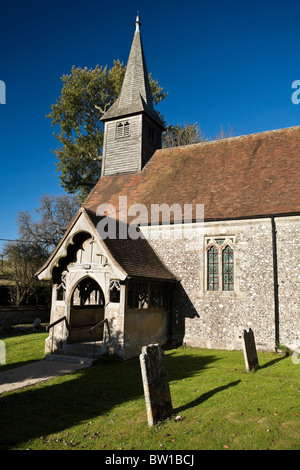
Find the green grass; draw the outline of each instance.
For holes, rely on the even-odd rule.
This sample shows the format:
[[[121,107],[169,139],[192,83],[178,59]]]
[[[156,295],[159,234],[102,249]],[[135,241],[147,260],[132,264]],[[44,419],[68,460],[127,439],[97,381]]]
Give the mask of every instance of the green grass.
[[[148,428],[139,361],[135,359],[124,362],[116,359],[103,357],[93,366],[32,387],[3,394],[0,398],[0,449],[80,450],[84,449],[103,450],[210,450],[244,450],[296,450],[300,450],[300,365],[293,364],[291,357],[279,356],[274,353],[259,353],[260,370],[246,374],[243,353],[239,351],[204,350],[187,348],[165,351],[174,414],[156,426]],[[16,348],[24,348],[34,335],[20,337]],[[44,333],[35,335],[43,350]]]
[[[41,324],[41,330],[39,331],[33,332],[33,326],[32,325],[15,325],[9,332],[3,331],[2,326],[0,329],[0,340],[4,342],[6,354],[6,365],[0,365],[0,371],[6,370],[13,367],[24,365],[33,361],[39,360],[44,357],[44,344],[45,338],[49,335],[45,331],[45,326]]]

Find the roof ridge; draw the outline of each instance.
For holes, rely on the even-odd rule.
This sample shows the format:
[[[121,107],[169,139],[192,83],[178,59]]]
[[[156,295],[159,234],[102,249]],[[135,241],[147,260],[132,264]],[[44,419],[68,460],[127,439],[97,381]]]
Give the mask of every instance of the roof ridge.
[[[264,134],[269,134],[278,133],[291,130],[298,129],[300,130],[300,126],[292,126],[290,127],[282,128],[264,131],[256,132],[257,133],[246,134],[224,138],[213,140],[208,140],[196,143],[183,145],[179,146],[169,147],[165,147],[161,149],[157,149],[156,152],[160,152],[168,150],[184,148],[196,147],[197,146],[213,144],[235,140],[252,137]]]

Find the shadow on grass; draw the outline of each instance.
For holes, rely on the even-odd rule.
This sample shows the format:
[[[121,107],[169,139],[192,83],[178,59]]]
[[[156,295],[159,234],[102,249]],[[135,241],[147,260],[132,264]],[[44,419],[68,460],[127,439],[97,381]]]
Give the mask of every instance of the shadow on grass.
[[[9,330],[5,330],[4,331],[2,327],[0,327],[0,339],[3,340],[14,337],[19,336],[24,336],[24,335],[44,333],[46,332],[46,324],[42,323],[40,329],[34,330],[32,324],[18,325],[12,326]]]
[[[190,408],[192,408],[201,404],[210,398],[214,395],[227,389],[234,386],[238,385],[241,381],[242,380],[237,380],[226,385],[218,387],[210,391],[203,394],[194,400],[180,407],[174,409],[173,412],[177,414],[178,414]]]
[[[125,361],[103,357],[93,366],[29,389],[24,389],[0,396],[0,449],[4,450],[18,447],[18,445],[31,439],[59,432],[86,421],[108,413],[113,408],[125,402],[143,398],[143,390],[139,359]],[[212,355],[201,355],[185,354],[181,355],[175,352],[171,352],[166,355],[169,381],[174,381],[193,376],[200,373],[218,359]]]
[[[286,354],[279,356],[264,364],[259,366],[259,369],[264,369],[273,366],[275,364],[276,364],[284,359],[285,359],[289,356]]]

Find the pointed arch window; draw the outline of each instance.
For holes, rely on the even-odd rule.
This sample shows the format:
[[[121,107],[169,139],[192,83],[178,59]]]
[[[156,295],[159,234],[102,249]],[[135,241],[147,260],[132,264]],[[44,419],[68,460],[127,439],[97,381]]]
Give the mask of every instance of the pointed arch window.
[[[206,238],[206,259],[207,281],[207,291],[234,291],[234,278],[235,274],[234,259],[234,241],[233,237],[219,238]]]
[[[120,292],[121,288],[120,283],[118,280],[112,280],[109,285],[110,295],[110,302],[119,303],[120,301]]]
[[[71,307],[95,306],[96,305],[104,307],[105,303],[103,291],[99,285],[93,278],[87,277],[80,281],[77,285],[73,292],[71,299]]]
[[[207,263],[208,272],[207,276],[208,284],[208,290],[217,291],[219,288],[219,255],[218,250],[215,246],[211,246],[207,253],[208,260]]]
[[[223,281],[222,283],[223,287],[222,287],[224,291],[233,291],[234,289],[234,253],[232,248],[228,245],[227,245],[222,252],[222,273]]]

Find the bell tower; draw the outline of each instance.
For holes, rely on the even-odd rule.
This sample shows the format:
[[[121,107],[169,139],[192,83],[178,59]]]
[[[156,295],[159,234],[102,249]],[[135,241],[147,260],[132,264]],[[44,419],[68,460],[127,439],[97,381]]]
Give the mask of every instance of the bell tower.
[[[136,28],[128,60],[125,74],[120,94],[118,98],[104,114],[101,119],[104,123],[104,135],[102,176],[137,172],[142,169],[157,149],[161,147],[161,139],[164,126],[154,109],[140,32],[141,23],[137,15],[135,24]]]

